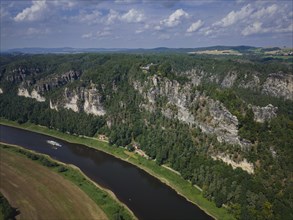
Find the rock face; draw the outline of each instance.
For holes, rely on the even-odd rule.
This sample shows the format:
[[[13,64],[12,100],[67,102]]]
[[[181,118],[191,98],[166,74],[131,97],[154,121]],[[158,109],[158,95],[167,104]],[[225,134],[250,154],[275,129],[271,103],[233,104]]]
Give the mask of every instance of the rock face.
[[[211,157],[215,160],[220,160],[227,164],[231,165],[234,168],[232,169],[240,168],[249,173],[249,174],[253,174],[254,172],[254,165],[251,163],[247,162],[247,160],[245,159],[239,162],[236,162],[229,158],[228,156],[224,155],[216,155]]]
[[[256,122],[263,123],[266,121],[268,121],[277,116],[277,113],[278,107],[275,107],[271,104],[268,105],[264,107],[255,106],[251,106],[252,110],[254,114],[254,119]]]
[[[28,90],[24,88],[18,88],[18,96],[23,96],[28,98],[32,98],[38,101],[39,102],[45,102],[46,98],[45,100],[45,97],[42,97],[36,90],[32,90],[31,95]]]
[[[101,95],[98,92],[96,88],[92,88],[88,90],[85,90],[84,93],[84,104],[83,109],[87,114],[100,115],[98,116],[105,115],[106,113],[106,111],[105,111],[101,101],[102,99]]]
[[[260,80],[258,76],[257,77],[257,73],[255,73],[256,75],[249,76],[251,77],[249,78],[250,77],[246,74],[245,73],[244,79],[245,80],[243,80],[239,83],[239,87],[247,89],[256,90],[259,88],[260,84]]]
[[[156,76],[152,76],[143,84],[137,81],[133,82],[134,89],[141,93],[144,98],[145,102],[141,104],[141,107],[149,111],[153,111],[156,109],[160,109],[163,115],[169,118],[176,118],[190,125],[198,126],[204,133],[215,134],[220,142],[226,142],[230,144],[238,144],[243,147],[247,147],[247,142],[241,141],[238,136],[238,121],[237,117],[233,115],[218,101],[216,101],[195,90],[192,90],[190,84],[182,86],[178,82]]]
[[[224,79],[221,84],[221,86],[227,88],[231,88],[234,84],[234,83],[237,78],[237,73],[228,73]]]
[[[78,103],[79,98],[77,94],[76,93],[74,94],[70,92],[69,91],[66,87],[64,94],[64,95],[66,99],[64,106],[65,109],[70,109],[75,112],[79,112],[79,108]]]
[[[34,89],[39,93],[44,94],[44,93],[52,90],[52,89],[60,87],[76,80],[79,79],[82,74],[82,71],[70,70],[61,74],[56,74],[54,73],[46,77],[39,80],[36,80],[36,76],[40,74],[41,74],[41,72],[40,68],[19,67],[10,71],[8,76],[6,76],[6,80],[15,83],[22,83],[22,85],[27,86],[33,86]]]
[[[50,108],[50,109],[54,109],[54,110],[58,111],[58,106],[57,105],[53,105],[52,101],[50,100],[49,104]]]
[[[224,77],[222,81],[219,76],[220,75],[208,73],[198,69],[193,69],[180,74],[186,75],[191,81],[191,84],[197,86],[204,82],[211,82],[217,84],[222,87],[227,88],[231,88],[232,86],[242,88],[248,89],[256,91],[261,91],[261,93],[271,96],[282,98],[290,100],[293,100],[293,76],[291,72],[286,74],[281,72],[277,73],[272,73],[267,76],[265,76],[264,80],[260,80],[261,75],[264,77],[263,75],[258,72],[253,72],[247,73],[239,80],[240,76],[238,72],[228,72]]]
[[[42,71],[38,68],[33,68],[23,67],[19,67],[14,69],[10,72],[12,73],[6,77],[6,80],[15,83],[17,83],[25,81],[28,76],[35,76],[37,75]]]
[[[57,88],[63,86],[80,78],[80,77],[82,73],[81,71],[77,71],[71,70],[67,72],[66,72],[61,75],[55,76],[55,75],[47,77],[46,79],[37,81],[34,87],[38,92],[42,93],[50,91],[55,88]]]
[[[56,109],[56,110],[60,107],[73,110],[75,112],[79,112],[83,111],[88,114],[92,114],[97,116],[101,116],[106,114],[106,112],[103,106],[102,101],[102,97],[97,89],[93,86],[90,88],[86,88],[82,87],[74,89],[75,90],[70,90],[67,88],[65,88],[63,98],[63,100],[56,103],[54,105],[52,101],[51,100],[50,107],[52,109]]]
[[[269,76],[263,84],[262,93],[265,94],[277,97],[281,97],[285,99],[293,100],[293,75],[286,74],[280,73],[272,73],[274,74],[270,74]]]

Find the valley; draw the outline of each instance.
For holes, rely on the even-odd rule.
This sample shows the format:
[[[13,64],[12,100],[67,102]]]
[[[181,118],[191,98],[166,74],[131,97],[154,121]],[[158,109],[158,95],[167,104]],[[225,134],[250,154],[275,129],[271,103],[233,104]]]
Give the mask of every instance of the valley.
[[[247,56],[242,50],[243,56],[172,53],[118,53],[50,54],[2,55],[0,74],[0,114],[2,122],[34,130],[102,150],[136,165],[162,180],[217,219],[261,219],[285,219],[292,215],[290,197],[292,190],[291,184],[293,131],[292,122],[293,80],[291,60],[267,59],[261,56]],[[149,160],[138,155],[132,156],[126,152],[135,147],[145,152]],[[101,136],[105,137],[109,142],[99,142],[95,139]],[[166,165],[180,174],[167,170],[160,165]],[[200,186],[201,192],[192,185]]]

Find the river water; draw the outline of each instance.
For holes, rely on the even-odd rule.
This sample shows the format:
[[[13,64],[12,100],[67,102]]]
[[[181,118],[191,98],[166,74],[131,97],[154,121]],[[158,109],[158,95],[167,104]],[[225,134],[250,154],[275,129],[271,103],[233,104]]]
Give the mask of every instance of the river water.
[[[46,154],[59,161],[66,163],[72,164],[80,168],[87,176],[100,185],[114,192],[118,199],[127,205],[139,219],[154,220],[162,220],[166,219],[171,220],[176,219],[180,220],[195,219],[212,219],[199,208],[178,194],[172,189],[142,170],[130,164],[105,153],[82,145],[69,143],[65,141],[48,136],[29,131],[24,130],[7,126],[0,125],[0,138],[1,142],[18,145],[35,151],[41,153]],[[55,149],[51,145],[47,143],[47,140],[55,140],[63,146]]]

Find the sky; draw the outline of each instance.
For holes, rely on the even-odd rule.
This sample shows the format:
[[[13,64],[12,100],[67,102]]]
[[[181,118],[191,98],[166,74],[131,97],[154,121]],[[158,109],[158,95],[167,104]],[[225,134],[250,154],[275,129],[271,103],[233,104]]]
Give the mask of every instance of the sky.
[[[267,47],[277,46],[282,47],[293,47],[293,1],[281,0],[169,0],[44,0],[33,1],[21,0],[15,1],[1,0],[1,50],[14,48],[35,47],[55,48],[60,47],[89,48],[151,48],[160,47],[183,48],[191,48],[220,45],[226,45],[230,46],[243,45]]]

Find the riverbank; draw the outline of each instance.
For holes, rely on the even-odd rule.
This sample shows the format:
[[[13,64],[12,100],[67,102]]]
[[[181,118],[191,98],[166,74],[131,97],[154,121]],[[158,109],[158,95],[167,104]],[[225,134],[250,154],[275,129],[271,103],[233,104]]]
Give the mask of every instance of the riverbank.
[[[85,175],[77,167],[57,161],[46,155],[14,145],[6,144],[0,142],[0,148],[1,156],[5,156],[1,160],[1,166],[5,169],[1,171],[1,175],[5,175],[5,179],[8,184],[5,189],[5,180],[3,183],[2,189],[11,196],[10,198],[20,210],[22,218],[37,219],[37,216],[42,217],[54,218],[58,217],[65,218],[110,219],[117,219],[118,217],[124,219],[137,219],[134,215],[124,204],[120,202],[112,192],[103,188],[91,180]],[[13,185],[9,184],[9,169],[15,169],[10,174],[14,174],[13,181]],[[25,200],[32,205],[28,206],[22,202]],[[19,185],[16,189],[8,190],[15,185]],[[8,166],[5,168],[5,161]]]
[[[107,143],[90,138],[80,137],[72,135],[62,133],[58,131],[49,129],[45,127],[27,123],[20,125],[15,122],[4,120],[6,119],[1,119],[0,122],[2,124],[20,128],[52,136],[69,142],[86,145],[86,146],[91,147],[112,155],[118,158],[128,162],[142,169],[162,182],[166,184],[188,200],[195,204],[204,211],[211,216],[217,219],[235,219],[228,212],[225,208],[217,208],[214,203],[211,202],[204,198],[203,197],[201,192],[197,189],[190,183],[177,174],[161,166],[158,166],[154,161],[148,160],[142,157],[129,157],[129,155],[125,153],[123,148],[110,147]]]

